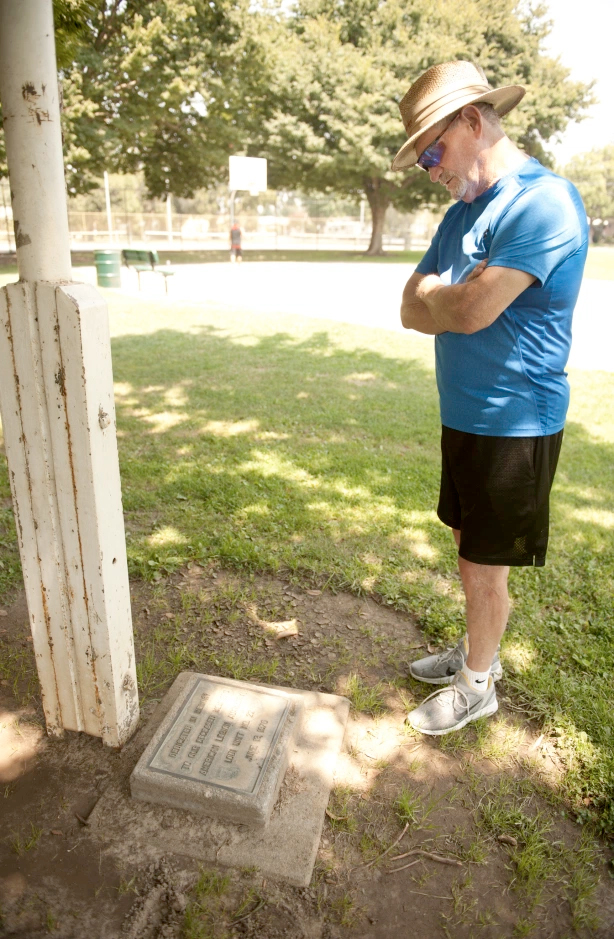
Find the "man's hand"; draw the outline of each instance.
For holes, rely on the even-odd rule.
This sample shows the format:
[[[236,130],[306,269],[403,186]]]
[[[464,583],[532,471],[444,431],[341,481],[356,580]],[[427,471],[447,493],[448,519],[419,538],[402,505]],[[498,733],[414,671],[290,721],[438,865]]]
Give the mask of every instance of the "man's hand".
[[[424,304],[439,332],[448,330],[457,333],[472,334],[491,325],[516,298],[536,280],[530,273],[511,268],[488,266],[485,259],[471,271],[465,283],[445,286],[437,275],[427,275],[416,285],[415,298]]]

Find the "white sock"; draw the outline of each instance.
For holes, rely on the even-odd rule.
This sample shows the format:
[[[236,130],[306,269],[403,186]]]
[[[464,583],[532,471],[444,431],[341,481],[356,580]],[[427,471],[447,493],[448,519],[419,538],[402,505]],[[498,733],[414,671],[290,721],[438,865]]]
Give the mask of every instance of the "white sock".
[[[467,662],[466,661],[462,668],[462,672],[468,683],[472,689],[480,693],[485,693],[488,689],[489,683],[490,669],[484,672],[474,671],[467,666]]]

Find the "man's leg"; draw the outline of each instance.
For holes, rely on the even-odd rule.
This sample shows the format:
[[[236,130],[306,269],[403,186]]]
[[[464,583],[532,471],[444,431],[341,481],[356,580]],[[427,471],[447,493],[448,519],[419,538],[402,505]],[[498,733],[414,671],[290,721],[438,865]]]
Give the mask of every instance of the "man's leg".
[[[463,639],[455,649],[414,664],[410,671],[414,676],[435,684],[442,682],[438,672],[455,673],[447,686],[438,690],[424,700],[407,718],[408,723],[421,732],[432,735],[440,735],[461,728],[470,721],[495,713],[498,707],[494,682],[496,678],[491,669],[499,643],[506,626],[509,612],[508,581],[509,567],[488,565],[471,562],[459,556],[458,564],[466,600],[466,621],[469,653]],[[460,544],[460,531],[453,529],[456,544]],[[416,665],[427,675],[416,674]]]
[[[476,564],[459,556],[458,564],[466,600],[466,619],[469,648],[467,667],[476,672],[486,672],[490,667],[507,624],[509,609],[508,581],[509,567],[503,566]],[[456,544],[460,545],[460,531],[453,529]]]

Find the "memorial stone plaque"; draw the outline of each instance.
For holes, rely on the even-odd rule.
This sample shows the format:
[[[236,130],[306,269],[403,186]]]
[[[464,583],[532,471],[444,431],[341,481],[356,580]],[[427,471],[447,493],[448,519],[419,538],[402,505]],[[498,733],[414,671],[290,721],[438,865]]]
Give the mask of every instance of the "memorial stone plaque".
[[[185,693],[179,697],[143,754],[131,776],[131,795],[136,798],[192,810],[246,824],[263,825],[268,821],[288,762],[289,749],[294,739],[302,705],[300,697],[261,686],[210,676],[193,674]]]

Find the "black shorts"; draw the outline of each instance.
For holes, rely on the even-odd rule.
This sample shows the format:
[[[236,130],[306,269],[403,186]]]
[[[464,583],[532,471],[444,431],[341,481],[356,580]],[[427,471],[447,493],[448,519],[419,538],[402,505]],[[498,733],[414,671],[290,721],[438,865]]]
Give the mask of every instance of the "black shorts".
[[[440,496],[437,514],[443,523],[461,532],[459,554],[464,559],[480,564],[510,566],[544,566],[549,530],[549,496],[559,456],[563,432],[541,437],[497,437],[477,435],[454,430],[444,426],[442,430],[442,470]]]

